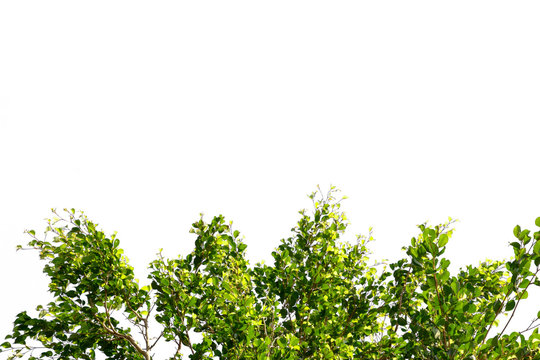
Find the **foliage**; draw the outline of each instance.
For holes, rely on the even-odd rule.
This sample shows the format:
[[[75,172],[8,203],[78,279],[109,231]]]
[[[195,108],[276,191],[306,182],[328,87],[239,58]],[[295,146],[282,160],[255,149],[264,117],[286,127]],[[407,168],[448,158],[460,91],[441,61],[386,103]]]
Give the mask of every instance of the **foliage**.
[[[311,194],[315,210],[310,214],[304,211],[290,238],[282,240],[273,254],[274,264],[250,266],[245,257],[246,245],[221,215],[207,223],[201,219],[193,224],[192,231],[196,236],[195,249],[185,257],[166,259],[160,254],[150,265],[149,286],[139,286],[115,235],[107,236],[81,213],[71,210],[50,220],[46,233],[53,236],[52,241],[41,240],[30,230],[29,249],[36,249],[45,262],[44,271],[50,279],[49,289],[55,300],[44,306],[38,306],[36,316],[23,312],[17,315],[12,332],[1,346],[9,358],[94,359],[99,352],[113,359],[152,359],[156,344],[163,342],[175,344],[171,359],[180,359],[185,348],[192,359],[540,359],[539,312],[528,328],[521,332],[504,333],[531,286],[540,286],[540,230],[534,233],[516,226],[512,243],[513,257],[508,261],[486,261],[477,266],[468,266],[453,276],[448,269],[450,261],[442,257],[452,233],[451,222],[433,227],[424,224],[419,226],[419,233],[405,248],[405,258],[377,269],[370,261],[367,245],[373,237],[358,236],[355,244],[339,241],[348,223],[333,189],[326,195]],[[494,330],[502,317],[502,331]]]

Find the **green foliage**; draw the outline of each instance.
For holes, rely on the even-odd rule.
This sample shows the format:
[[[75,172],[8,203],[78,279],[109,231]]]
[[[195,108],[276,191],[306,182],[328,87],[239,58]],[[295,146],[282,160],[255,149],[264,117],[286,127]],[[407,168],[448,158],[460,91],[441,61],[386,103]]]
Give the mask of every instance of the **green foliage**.
[[[160,254],[149,266],[150,286],[140,286],[114,235],[108,237],[81,213],[70,209],[62,219],[56,212],[45,233],[54,238],[49,242],[37,238],[34,231],[27,232],[32,238],[28,247],[39,252],[54,300],[45,306],[38,306],[36,316],[23,312],[17,315],[12,332],[0,346],[10,358],[94,359],[99,352],[112,359],[151,359],[157,343],[166,342],[176,345],[169,359],[180,359],[185,348],[190,359],[464,359],[540,359],[539,312],[528,327],[520,332],[505,333],[519,306],[527,297],[530,286],[540,286],[540,231],[533,233],[516,225],[512,244],[513,255],[509,261],[486,261],[477,266],[468,266],[454,275],[449,271],[450,261],[443,256],[452,233],[451,222],[433,227],[422,224],[418,235],[404,249],[406,257],[378,269],[371,263],[367,246],[373,237],[359,236],[355,244],[339,241],[348,224],[333,188],[327,195],[312,193],[313,213],[303,211],[291,237],[283,240],[272,254],[273,265],[257,264],[251,267],[245,257],[246,246],[237,232],[219,215],[208,223],[201,219],[194,223],[191,231],[196,235],[195,249],[185,257],[166,259]],[[194,334],[199,334],[201,339],[194,341]],[[540,227],[540,217],[534,223]]]

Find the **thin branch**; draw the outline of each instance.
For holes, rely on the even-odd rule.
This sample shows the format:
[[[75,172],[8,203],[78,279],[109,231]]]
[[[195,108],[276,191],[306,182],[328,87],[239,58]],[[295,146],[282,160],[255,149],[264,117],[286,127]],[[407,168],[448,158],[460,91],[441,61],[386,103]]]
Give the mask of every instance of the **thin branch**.
[[[533,281],[530,281],[522,292],[518,299],[516,304],[511,315],[503,329],[499,334],[497,337],[500,338],[500,337],[504,332],[514,316],[519,304],[521,300],[523,295],[526,291],[532,282]],[[540,268],[538,268],[533,277],[533,279],[535,278],[540,270]]]

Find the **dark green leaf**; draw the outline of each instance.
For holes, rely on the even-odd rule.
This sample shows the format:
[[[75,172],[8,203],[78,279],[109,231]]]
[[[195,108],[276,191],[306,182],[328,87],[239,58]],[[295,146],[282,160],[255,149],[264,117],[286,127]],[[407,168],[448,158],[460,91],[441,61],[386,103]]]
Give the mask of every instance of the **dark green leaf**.
[[[513,310],[515,306],[515,301],[513,300],[511,300],[506,304],[505,311],[509,311]]]

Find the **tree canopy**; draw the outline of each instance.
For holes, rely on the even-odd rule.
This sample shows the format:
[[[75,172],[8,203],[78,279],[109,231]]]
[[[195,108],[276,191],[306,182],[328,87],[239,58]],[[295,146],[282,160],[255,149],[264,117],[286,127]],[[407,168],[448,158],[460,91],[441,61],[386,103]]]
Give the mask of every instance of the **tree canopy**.
[[[192,231],[196,236],[194,251],[185,256],[169,259],[159,254],[149,266],[148,286],[139,285],[115,234],[108,235],[82,213],[72,209],[54,213],[54,218],[50,219],[43,240],[32,230],[26,232],[32,237],[26,249],[35,249],[45,264],[43,270],[49,279],[49,290],[54,298],[50,303],[38,306],[35,312],[21,312],[16,317],[12,331],[1,346],[8,358],[93,359],[103,356],[113,359],[154,359],[158,343],[174,344],[170,353],[159,357],[175,359],[326,359],[540,359],[540,312],[533,317],[529,326],[520,332],[505,332],[531,286],[540,286],[540,233],[515,226],[509,261],[485,261],[476,266],[470,265],[453,275],[449,270],[450,261],[443,256],[453,231],[452,220],[436,226],[418,225],[419,232],[404,249],[403,259],[375,267],[368,246],[373,236],[358,236],[355,243],[340,240],[349,223],[333,188],[327,193],[312,193],[313,211],[303,210],[289,238],[283,239],[273,253],[273,264],[259,263],[251,266],[246,258],[246,246],[237,230],[220,215],[207,222],[201,219],[192,224]],[[540,217],[534,223],[540,228]]]

